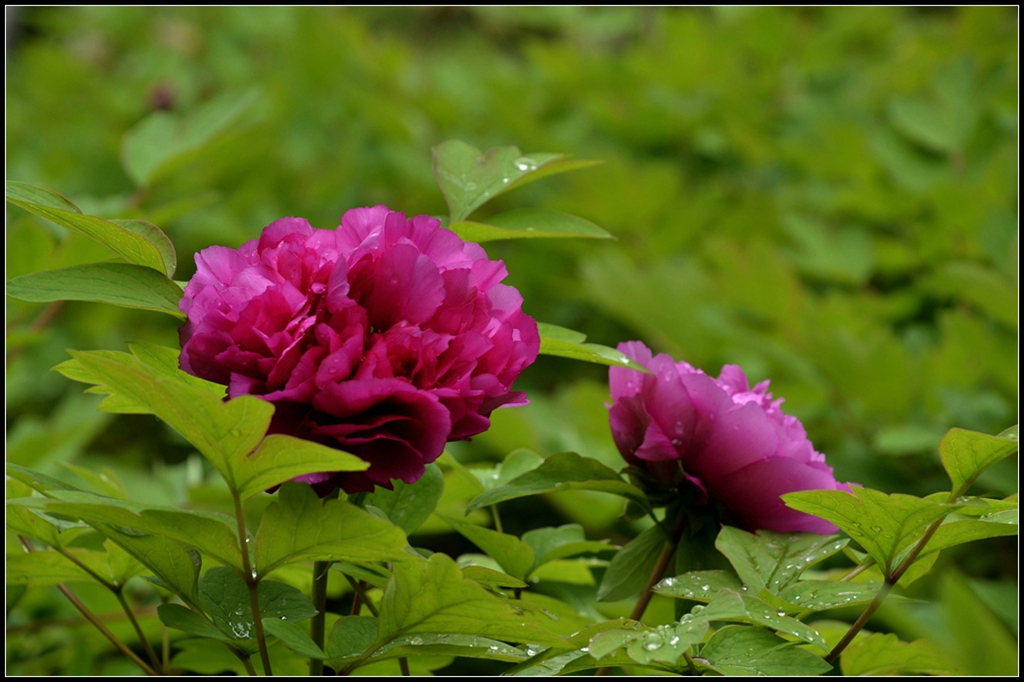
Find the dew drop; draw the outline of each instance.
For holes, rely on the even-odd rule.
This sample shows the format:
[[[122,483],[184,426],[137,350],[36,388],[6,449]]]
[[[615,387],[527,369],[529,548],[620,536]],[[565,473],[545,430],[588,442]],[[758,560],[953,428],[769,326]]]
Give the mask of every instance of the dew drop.
[[[422,638],[418,637],[414,637],[410,639],[410,644],[417,646],[424,644]]]
[[[702,585],[700,589],[703,591],[708,591],[710,588],[710,586],[708,585]]]
[[[694,614],[699,613],[705,609],[704,605],[697,604],[699,605],[695,605],[691,610],[691,613]]]
[[[776,610],[776,614],[781,617],[786,615],[786,614],[785,610],[781,609],[780,608],[777,612]]]
[[[644,650],[649,651],[654,651],[661,648],[663,645],[663,643],[659,641],[647,641],[643,646]]]
[[[748,591],[749,589],[747,585],[741,585],[741,591]]]
[[[533,649],[528,647],[526,650],[526,652],[528,656],[532,656],[536,655],[537,651]]]
[[[585,653],[589,653],[589,647],[582,647],[580,650],[580,651]]]
[[[680,640],[680,636],[673,636],[669,642],[669,645],[673,646],[677,644]]]

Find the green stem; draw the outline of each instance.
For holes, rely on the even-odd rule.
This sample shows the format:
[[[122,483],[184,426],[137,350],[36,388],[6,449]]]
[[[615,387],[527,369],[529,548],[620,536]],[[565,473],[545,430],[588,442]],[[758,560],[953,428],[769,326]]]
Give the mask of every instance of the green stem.
[[[876,596],[842,639],[830,652],[824,660],[830,664],[834,662],[854,638],[866,625],[868,621],[880,607],[882,602],[895,585],[917,559],[935,533],[944,521],[944,517],[932,522],[918,541],[896,568],[886,577],[882,588]],[[967,490],[969,483],[951,494],[946,503],[954,501]]]
[[[669,564],[679,545],[686,520],[685,508],[681,505],[669,533],[669,540],[664,546],[658,557],[638,600],[629,616],[631,620],[640,621],[653,596],[653,588],[662,578]],[[610,667],[602,667],[595,672],[595,676],[606,676],[610,671]]]
[[[156,676],[160,674],[155,669],[148,665],[123,642],[118,638],[63,584],[57,584],[58,588],[83,616],[107,638],[113,645],[148,675]],[[28,552],[36,552],[27,537],[19,536],[21,543]]]
[[[329,570],[331,562],[325,561],[314,561],[313,566],[312,603],[317,612],[313,617],[311,623],[310,635],[315,644],[324,650],[326,631],[326,607]],[[314,676],[322,676],[324,668],[323,660],[311,657],[309,667],[309,675]]]
[[[114,592],[117,598],[127,616],[152,663],[155,668],[161,668],[161,664],[160,659],[143,632],[139,623],[123,594],[123,585]]]
[[[244,573],[243,577],[248,589],[251,611],[253,616],[255,632],[265,676],[273,675],[267,647],[266,637],[262,622],[258,596],[258,585],[260,577],[255,574],[250,557],[248,538],[244,513],[240,496],[235,492],[233,492],[235,511]]]
[[[377,609],[369,598],[362,584],[346,574],[345,577],[355,592],[357,597],[360,601],[359,603],[365,604],[367,608],[375,618],[379,616]],[[351,615],[358,615],[354,608],[354,613]]]

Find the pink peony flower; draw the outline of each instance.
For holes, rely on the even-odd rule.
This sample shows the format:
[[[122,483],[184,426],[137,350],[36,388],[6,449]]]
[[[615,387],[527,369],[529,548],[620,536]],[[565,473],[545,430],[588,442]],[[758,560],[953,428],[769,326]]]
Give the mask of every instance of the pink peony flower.
[[[838,529],[822,519],[788,508],[779,497],[783,493],[814,489],[837,489],[851,491],[848,484],[837,482],[823,455],[815,451],[800,421],[781,412],[782,399],[773,400],[766,380],[750,388],[745,374],[737,365],[726,365],[716,380],[682,361],[677,363],[667,354],[654,355],[643,343],[635,341],[619,344],[618,350],[647,368],[650,374],[620,367],[610,368],[610,387],[613,404],[609,406],[611,430],[618,449],[629,464],[646,471],[664,488],[694,485],[702,499],[713,498],[750,530],[764,529],[782,532],[801,531],[829,534]]]
[[[515,288],[499,283],[507,274],[503,262],[488,260],[481,246],[466,242],[428,216],[411,218],[380,206],[347,211],[336,230],[314,229],[302,218],[283,218],[266,227],[259,238],[235,250],[214,245],[196,254],[197,272],[187,286],[179,307],[188,319],[180,330],[182,370],[226,386],[229,398],[251,393],[273,403],[276,407],[269,433],[289,434],[349,451],[370,463],[368,471],[356,473],[325,472],[302,477],[322,494],[339,487],[350,493],[392,486],[392,478],[414,483],[449,441],[467,439],[488,429],[490,413],[497,407],[526,404],[525,395],[510,388],[519,373],[536,359],[540,339],[535,321],[521,310],[522,298]]]

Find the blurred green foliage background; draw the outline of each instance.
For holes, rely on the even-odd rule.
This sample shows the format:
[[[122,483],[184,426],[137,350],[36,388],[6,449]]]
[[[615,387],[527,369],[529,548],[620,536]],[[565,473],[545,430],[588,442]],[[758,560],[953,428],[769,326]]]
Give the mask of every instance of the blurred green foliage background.
[[[537,205],[582,215],[616,235],[618,241],[532,240],[487,244],[488,254],[504,260],[536,319],[584,331],[597,344],[638,339],[716,375],[724,363],[740,363],[754,382],[768,378],[841,478],[890,492],[926,495],[947,485],[935,450],[942,433],[954,426],[994,433],[1018,421],[1018,8],[233,8],[22,8],[7,29],[7,177],[56,189],[88,212],[111,218],[141,217],[162,226],[179,250],[179,281],[193,274],[192,253],[213,243],[237,247],[279,216],[300,215],[331,229],[347,208],[382,203],[411,214],[446,212],[432,176],[430,146],[455,137],[482,148],[513,144],[528,152],[560,152],[607,163],[503,195],[484,211]],[[128,341],[176,342],[170,317],[79,302],[45,306],[7,299],[7,458],[44,471],[62,462],[113,467],[137,495],[176,502],[197,497],[186,443],[152,419],[96,413],[97,400],[48,368],[67,358],[64,348],[124,350]],[[546,454],[570,449],[620,467],[606,422],[606,372],[598,367],[544,357],[520,378],[533,404],[496,413],[492,431],[452,450],[463,460],[497,460],[518,446]],[[983,602],[996,630],[1016,633],[1016,615],[1004,606],[1016,593],[1017,550],[1014,541],[993,540],[952,555],[943,578],[924,586],[944,596],[929,614],[893,609],[888,623],[907,637],[929,635],[970,651],[972,634],[943,625],[943,610]],[[10,207],[7,212],[7,277],[103,258],[102,247]],[[560,515],[598,537],[611,535],[621,509],[606,498],[565,495],[551,500]],[[989,471],[973,492],[1004,497],[1018,490],[1015,460]],[[540,512],[523,506],[520,531]]]

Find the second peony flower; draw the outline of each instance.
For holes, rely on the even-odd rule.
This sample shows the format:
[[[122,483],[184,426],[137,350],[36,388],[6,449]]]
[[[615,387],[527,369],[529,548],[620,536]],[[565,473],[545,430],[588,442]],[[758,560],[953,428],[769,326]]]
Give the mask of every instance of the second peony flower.
[[[851,491],[849,484],[837,482],[823,455],[815,450],[799,420],[782,412],[782,399],[773,400],[767,380],[751,388],[740,366],[726,365],[717,380],[665,354],[654,355],[641,341],[621,343],[617,349],[649,370],[651,374],[621,367],[610,368],[610,425],[616,445],[627,462],[645,472],[660,487],[668,489],[692,486],[699,499],[718,501],[735,523],[751,530],[763,529],[781,532],[813,532],[825,535],[838,529],[826,521],[785,506],[779,495],[802,490],[823,489]]]
[[[319,442],[353,453],[371,464],[367,471],[355,473],[325,472],[304,477],[322,495],[338,487],[349,493],[372,490],[375,485],[391,488],[393,478],[414,483],[449,441],[467,439],[488,429],[490,413],[497,407],[526,404],[524,394],[510,389],[516,377],[538,357],[539,336],[536,322],[522,311],[522,298],[515,288],[500,283],[507,275],[503,262],[489,260],[480,245],[465,242],[428,215],[412,217],[380,206],[346,211],[337,230],[315,229],[302,218],[283,218],[266,227],[260,237],[236,250],[215,245],[196,254],[197,272],[186,287],[180,306],[188,321],[180,328],[182,370],[226,386],[229,398],[252,393],[276,405],[269,433],[283,433]]]

